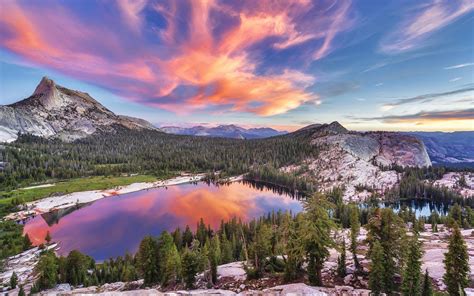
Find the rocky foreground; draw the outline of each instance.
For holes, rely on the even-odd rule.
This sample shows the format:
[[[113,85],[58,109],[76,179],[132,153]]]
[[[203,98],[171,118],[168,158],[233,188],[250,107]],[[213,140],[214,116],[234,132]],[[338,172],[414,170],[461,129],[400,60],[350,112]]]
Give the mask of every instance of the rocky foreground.
[[[82,295],[86,294],[103,295],[257,295],[285,295],[289,294],[298,295],[369,295],[370,291],[367,288],[367,278],[353,275],[354,268],[351,255],[348,251],[346,265],[348,275],[342,279],[335,277],[336,272],[338,252],[333,248],[323,270],[323,276],[325,287],[312,287],[305,284],[302,278],[300,283],[283,284],[281,277],[269,277],[250,281],[246,279],[246,274],[241,261],[218,266],[218,282],[214,287],[208,288],[204,279],[204,275],[198,275],[196,290],[188,291],[179,290],[162,292],[158,286],[150,289],[142,289],[142,281],[124,283],[120,282],[90,287],[72,287],[67,284],[58,285],[56,288],[42,292],[42,295]],[[423,242],[422,270],[428,269],[434,288],[442,291],[446,288],[442,279],[444,272],[443,256],[447,250],[449,230],[440,224],[438,233],[431,232],[431,225],[425,224],[425,231],[420,233],[420,238]],[[35,278],[33,270],[39,258],[40,250],[34,248],[7,260],[6,269],[0,276],[0,282],[7,283],[12,273],[16,272],[19,277],[19,283],[25,285],[25,289],[29,290]],[[474,283],[474,229],[463,229],[462,234],[467,244],[471,269],[471,283]],[[370,263],[365,257],[368,248],[364,243],[367,232],[362,228],[358,238],[360,247],[358,251],[358,257],[366,270]],[[340,231],[337,236],[349,236],[349,231]],[[18,289],[8,291],[8,295],[17,295]],[[55,248],[56,244],[48,247]]]

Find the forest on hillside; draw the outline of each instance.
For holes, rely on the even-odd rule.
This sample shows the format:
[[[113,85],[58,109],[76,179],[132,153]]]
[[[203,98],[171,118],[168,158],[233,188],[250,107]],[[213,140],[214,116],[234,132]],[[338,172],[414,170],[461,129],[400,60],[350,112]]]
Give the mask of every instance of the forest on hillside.
[[[251,169],[263,165],[276,168],[300,161],[307,157],[316,156],[318,152],[316,147],[309,145],[306,140],[289,136],[284,136],[253,140],[243,140],[171,135],[151,130],[137,131],[121,129],[117,133],[99,134],[69,143],[54,139],[46,139],[30,135],[21,135],[16,142],[5,145],[0,151],[0,161],[3,165],[0,171],[0,187],[5,190],[27,185],[31,183],[74,178],[87,176],[128,174],[133,173],[161,175],[176,171],[197,172],[221,172],[225,175],[235,175],[245,173]]]

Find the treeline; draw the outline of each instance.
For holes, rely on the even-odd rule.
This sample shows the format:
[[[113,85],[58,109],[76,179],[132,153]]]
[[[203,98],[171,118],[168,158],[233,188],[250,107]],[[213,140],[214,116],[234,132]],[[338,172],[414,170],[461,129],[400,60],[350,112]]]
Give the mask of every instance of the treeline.
[[[245,180],[254,181],[260,181],[279,186],[285,187],[294,192],[300,192],[300,194],[310,195],[318,190],[318,186],[316,182],[312,179],[304,176],[303,173],[307,172],[308,168],[304,166],[299,170],[294,172],[284,172],[275,167],[269,166],[261,166],[256,168],[252,168],[244,177]]]
[[[402,174],[398,185],[386,191],[384,195],[386,201],[393,201],[413,199],[422,199],[437,203],[441,203],[449,205],[458,204],[474,208],[474,197],[468,197],[466,198],[461,196],[451,189],[444,187],[435,186],[431,183],[426,181],[427,180],[433,181],[441,178],[446,173],[446,169],[440,167],[418,168],[394,168]]]
[[[40,182],[50,179],[66,179],[85,176],[100,175],[115,175],[123,173],[161,174],[176,171],[207,172],[221,171],[229,176],[248,172],[252,168],[266,165],[276,168],[300,161],[305,158],[317,154],[317,149],[302,139],[296,140],[290,136],[284,136],[252,140],[244,140],[171,135],[155,131],[137,131],[120,129],[116,134],[98,134],[70,143],[66,143],[56,139],[46,139],[30,135],[20,135],[18,140],[0,148],[0,162],[4,162],[0,170],[0,188],[7,190],[35,182]]]
[[[307,281],[312,285],[323,286],[322,268],[329,255],[329,249],[334,248],[340,252],[336,276],[341,280],[348,274],[346,252],[347,247],[354,264],[354,276],[368,277],[369,287],[376,296],[382,293],[392,294],[400,292],[404,295],[412,295],[409,291],[418,291],[415,295],[431,289],[431,282],[427,274],[424,280],[421,269],[421,245],[418,235],[429,221],[424,218],[417,219],[414,215],[404,210],[395,213],[392,209],[372,207],[361,209],[356,204],[337,206],[331,200],[338,200],[340,193],[336,189],[328,199],[322,195],[316,195],[304,201],[304,211],[295,215],[291,213],[275,212],[249,222],[243,222],[236,218],[224,222],[214,230],[201,219],[194,232],[188,226],[183,230],[179,228],[170,233],[165,231],[158,237],[146,236],[141,242],[135,256],[129,254],[97,264],[89,257],[73,251],[66,257],[57,258],[50,250],[44,253],[34,271],[38,278],[33,291],[51,288],[58,283],[69,283],[73,285],[96,285],[119,281],[128,282],[143,278],[145,286],[160,285],[162,289],[195,288],[197,274],[202,272],[208,288],[217,284],[217,265],[244,260],[248,279],[280,275],[284,282]],[[458,225],[463,223],[466,210],[456,204],[447,217],[432,213],[432,231],[436,232],[439,220],[452,229],[452,235],[445,261],[447,272],[444,281],[452,295],[458,295],[459,287],[466,287],[469,268],[466,246],[459,231]],[[360,247],[359,234],[362,225],[368,230],[367,239],[362,243],[368,246],[366,257],[370,259],[370,267],[362,266],[359,251]],[[337,234],[340,227],[349,229],[349,235],[344,239]],[[469,211],[470,222],[474,221],[474,215]],[[406,235],[410,224],[412,235]]]
[[[23,236],[23,226],[16,223],[12,221],[0,221],[0,261],[8,257],[15,255],[31,248],[32,244],[28,236],[28,235]],[[1,264],[0,269],[1,271]]]

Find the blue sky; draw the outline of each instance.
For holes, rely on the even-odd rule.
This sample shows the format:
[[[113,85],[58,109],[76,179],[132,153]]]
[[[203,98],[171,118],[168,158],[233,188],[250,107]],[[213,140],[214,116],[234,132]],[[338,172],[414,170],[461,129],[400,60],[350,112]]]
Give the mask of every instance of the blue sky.
[[[0,14],[0,104],[8,104],[29,96],[43,75],[49,76],[61,85],[87,92],[114,112],[143,118],[158,125],[183,125],[232,123],[248,126],[268,126],[290,130],[312,123],[338,121],[349,128],[359,130],[474,130],[474,3],[470,1],[295,1],[157,1],[149,0],[127,1],[48,1],[40,2],[33,1],[3,1]]]

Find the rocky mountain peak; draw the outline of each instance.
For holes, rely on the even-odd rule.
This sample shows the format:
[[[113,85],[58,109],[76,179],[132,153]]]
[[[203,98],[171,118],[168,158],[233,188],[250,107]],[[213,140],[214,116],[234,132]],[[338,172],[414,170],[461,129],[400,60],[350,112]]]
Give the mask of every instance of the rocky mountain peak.
[[[326,126],[324,129],[329,132],[337,134],[343,133],[347,133],[349,131],[337,121],[333,121],[333,122]]]
[[[305,136],[306,137],[310,136],[308,137],[316,138],[328,135],[332,135],[343,134],[350,132],[338,122],[336,121],[331,122],[333,123],[327,124],[328,123],[320,124],[312,124],[302,128],[297,131],[296,130],[296,134],[300,134]]]
[[[33,94],[34,95],[46,95],[48,94],[56,89],[56,85],[54,81],[46,76],[45,76],[41,79],[40,83],[37,86]]]
[[[50,137],[58,137],[65,140],[70,141],[95,133],[96,131],[113,132],[117,125],[130,129],[156,129],[149,122],[126,116],[118,116],[94,99],[88,94],[83,92],[69,89],[56,84],[53,80],[47,77],[43,77],[31,96],[21,101],[5,106],[0,105],[0,142],[15,140],[18,133],[28,133],[39,136]]]

